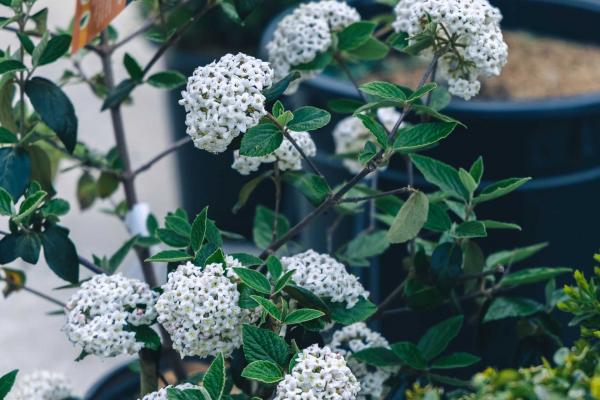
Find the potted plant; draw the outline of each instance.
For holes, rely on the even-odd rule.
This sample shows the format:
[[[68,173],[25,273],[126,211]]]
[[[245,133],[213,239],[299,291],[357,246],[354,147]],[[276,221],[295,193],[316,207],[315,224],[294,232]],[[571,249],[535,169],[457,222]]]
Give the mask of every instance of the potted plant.
[[[434,97],[447,95],[431,78],[435,67],[449,79],[451,91],[469,98],[482,75],[501,73],[507,49],[499,33],[499,12],[485,0],[477,0],[478,10],[461,0],[445,3],[413,2],[414,13],[375,21],[363,19],[355,8],[344,2],[328,0],[302,4],[280,24],[271,49],[277,57],[269,63],[244,53],[226,54],[208,65],[200,65],[188,79],[178,71],[153,71],[157,60],[182,37],[195,19],[204,18],[218,6],[241,11],[249,2],[205,1],[198,6],[192,17],[167,34],[153,57],[142,63],[127,55],[114,61],[113,52],[150,26],[120,38],[108,27],[85,45],[85,51],[73,58],[66,56],[72,37],[67,33],[49,31],[36,1],[0,0],[1,8],[9,14],[2,27],[19,35],[19,50],[3,53],[0,59],[0,189],[0,213],[9,225],[0,240],[0,269],[5,295],[34,295],[59,307],[65,321],[65,338],[82,351],[77,360],[87,357],[111,358],[122,354],[137,355],[137,362],[102,379],[86,398],[157,399],[301,398],[332,399],[384,398],[461,389],[466,397],[501,388],[490,370],[469,380],[470,374],[492,360],[482,346],[503,321],[509,321],[510,335],[518,339],[518,358],[500,361],[516,368],[563,346],[552,313],[556,306],[575,315],[587,342],[581,342],[554,362],[571,372],[563,358],[587,356],[596,334],[596,279],[589,281],[576,271],[577,287],[556,290],[556,280],[572,269],[521,264],[544,248],[543,244],[486,254],[478,243],[496,230],[517,228],[513,223],[488,219],[479,206],[510,194],[530,180],[526,176],[485,183],[483,158],[457,169],[430,156],[429,150],[453,134],[462,122],[441,112]],[[240,252],[231,243],[241,235],[223,230],[207,203],[195,216],[176,206],[166,215],[156,218],[136,192],[136,178],[185,145],[223,158],[233,149],[232,169],[253,178],[241,188],[237,207],[246,207],[256,188],[271,182],[274,199],[253,209],[252,250]],[[337,183],[315,163],[317,132],[331,123],[331,112],[308,103],[291,107],[278,100],[296,89],[298,82],[319,73],[334,60],[340,65],[385,56],[389,46],[428,57],[430,63],[413,89],[377,79],[357,86],[362,101],[344,99],[332,108],[349,110],[368,132],[351,178]],[[179,104],[184,107],[188,137],[180,139],[140,166],[131,166],[124,123],[128,95],[143,84],[168,89],[183,87]],[[109,213],[121,219],[132,236],[110,255],[85,256],[77,251],[77,240],[60,219],[72,210],[52,186],[53,161],[82,170],[77,192],[81,208],[94,206],[95,197],[111,197],[115,206]],[[76,109],[59,85],[43,77],[44,66],[64,58],[73,63],[62,80],[83,83],[104,100],[103,111],[111,115],[116,148],[103,155],[78,140]],[[295,240],[323,214],[356,215],[367,211],[371,225],[335,253],[305,247]],[[62,398],[75,398],[65,378],[48,371],[22,376],[15,370],[0,373],[0,399]],[[391,256],[402,271],[387,297],[376,300],[350,268],[377,256]],[[73,292],[66,304],[29,286],[25,272],[12,264],[17,259],[37,265],[42,252],[48,266]],[[396,158],[420,171],[428,183],[405,185],[386,190],[363,180],[376,175]],[[534,380],[544,391],[597,394],[596,369],[585,364],[582,377],[559,387]],[[284,186],[301,192],[311,206],[304,215],[284,214]],[[133,250],[143,268],[144,280],[131,279],[118,271],[124,257]],[[99,57],[102,70],[89,76],[80,66],[81,57]],[[392,20],[396,32],[387,46],[376,36]],[[383,319],[397,328],[394,335],[381,335],[376,325]],[[114,77],[114,62],[124,63],[128,76]],[[542,302],[529,295],[542,284],[546,295]],[[452,10],[468,16],[464,25],[449,17]],[[320,228],[319,236],[324,243],[333,230]],[[91,279],[80,279],[81,267],[93,272]],[[397,257],[394,248],[406,249],[407,257]],[[514,349],[504,345],[500,349],[505,357]],[[472,54],[486,53],[487,64]],[[157,19],[167,10],[158,6]]]

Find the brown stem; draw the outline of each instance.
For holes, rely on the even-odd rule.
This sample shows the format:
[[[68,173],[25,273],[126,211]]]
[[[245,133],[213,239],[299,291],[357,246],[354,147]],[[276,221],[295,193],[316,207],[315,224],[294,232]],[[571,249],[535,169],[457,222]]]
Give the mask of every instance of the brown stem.
[[[333,250],[333,237],[335,233],[335,232],[344,218],[346,216],[345,215],[341,213],[339,214],[338,214],[332,225],[328,227],[327,232],[326,240],[327,242],[327,252],[332,254]]]
[[[397,194],[407,193],[416,191],[410,186],[405,187],[392,190],[359,197],[346,197],[342,198],[339,202],[341,203],[366,201]]]
[[[394,290],[394,291],[387,296],[379,306],[377,310],[369,319],[369,321],[375,320],[380,318],[384,314],[386,309],[389,308],[394,301],[403,296],[405,287],[410,277],[406,277]]]
[[[105,273],[102,269],[96,266],[95,264],[81,256],[79,256],[79,264],[86,268],[87,269],[97,274],[100,274]]]
[[[6,282],[7,284],[12,285],[18,290],[23,290],[29,293],[34,295],[62,308],[66,308],[66,304],[63,302],[57,299],[43,293],[37,290],[31,288],[24,285],[19,285],[6,278],[0,277],[0,281]]]
[[[132,178],[134,178],[141,173],[146,171],[152,167],[156,163],[168,155],[178,150],[184,146],[192,141],[191,137],[187,136],[175,142],[170,146],[133,171],[132,174]]]
[[[138,352],[140,368],[140,396],[142,397],[158,390],[158,378],[159,374],[158,372],[159,352],[144,348]]]

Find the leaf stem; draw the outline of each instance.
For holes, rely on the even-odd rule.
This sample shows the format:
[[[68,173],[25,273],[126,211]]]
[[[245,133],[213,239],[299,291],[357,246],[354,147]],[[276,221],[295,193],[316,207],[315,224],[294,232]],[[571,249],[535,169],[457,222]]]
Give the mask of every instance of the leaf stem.
[[[12,285],[18,290],[23,290],[47,301],[61,307],[62,308],[66,308],[66,304],[63,302],[57,299],[24,285],[18,285],[13,282],[9,279],[3,278],[5,277],[0,277],[0,281],[6,282],[7,284]]]
[[[365,201],[373,200],[379,198],[388,196],[393,195],[405,193],[411,193],[417,191],[411,185],[406,187],[400,188],[392,190],[359,197],[345,197],[339,200],[340,203],[358,202]]]
[[[186,145],[192,141],[191,137],[187,136],[182,138],[175,142],[166,149],[162,151],[145,163],[133,171],[131,174],[132,179],[137,177],[141,173],[146,171],[152,167],[156,163],[168,155],[178,150]]]

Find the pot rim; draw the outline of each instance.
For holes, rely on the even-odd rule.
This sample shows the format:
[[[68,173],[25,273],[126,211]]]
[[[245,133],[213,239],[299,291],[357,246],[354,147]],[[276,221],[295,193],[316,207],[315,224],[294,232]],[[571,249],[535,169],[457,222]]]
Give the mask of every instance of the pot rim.
[[[518,100],[495,100],[489,101],[476,99],[469,101],[454,98],[444,111],[448,113],[460,116],[462,114],[475,114],[484,118],[503,118],[507,116],[514,118],[524,117],[529,118],[549,115],[559,117],[574,115],[589,114],[600,111],[600,91],[576,95],[539,98]],[[338,96],[350,98],[358,98],[356,90],[350,82],[321,74],[316,77],[302,82],[302,85],[316,89],[326,90]],[[552,4],[560,6],[574,8],[595,13],[600,17],[600,2],[596,0],[524,0],[533,3]],[[277,24],[292,8],[284,11],[269,22],[262,36],[260,50],[266,60],[266,45]],[[553,113],[560,112],[560,116]],[[360,7],[362,2],[356,4]]]

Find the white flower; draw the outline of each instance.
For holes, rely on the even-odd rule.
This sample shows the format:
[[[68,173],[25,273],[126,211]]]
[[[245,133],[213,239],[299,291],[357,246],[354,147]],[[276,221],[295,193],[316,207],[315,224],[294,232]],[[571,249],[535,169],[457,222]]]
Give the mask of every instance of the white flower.
[[[296,66],[312,62],[318,55],[327,51],[332,43],[332,33],[340,31],[355,22],[360,21],[360,16],[356,10],[344,2],[329,0],[301,4],[289,15],[283,18],[277,26],[272,39],[267,45],[269,60],[275,72],[275,80],[279,80],[285,77]],[[318,74],[320,70],[302,71],[302,79],[306,79]],[[294,93],[300,80],[296,80],[287,89],[286,94]]]
[[[375,136],[366,128],[360,119],[354,116],[350,116],[341,120],[336,126],[333,131],[333,135],[335,146],[335,153],[339,155],[348,155],[360,153],[368,140],[376,144]],[[377,110],[378,117],[378,121],[382,123],[388,131],[391,131],[401,115],[393,108],[381,108]],[[343,164],[351,173],[357,174],[365,167],[354,158],[345,158],[343,160]]]
[[[508,49],[500,29],[501,13],[486,0],[400,0],[395,9],[396,17],[392,27],[398,32],[405,32],[412,36],[421,33],[426,24],[428,16],[434,22],[443,25],[438,27],[438,35],[447,38],[447,34],[458,36],[458,46],[452,51],[445,54],[438,62],[438,67],[441,77],[449,81],[449,89],[452,94],[462,97],[468,100],[479,92],[479,78],[498,75],[507,61]],[[464,60],[459,61],[455,52]]]
[[[362,386],[358,398],[359,400],[374,399],[378,399],[383,397],[384,385],[385,381],[390,377],[394,369],[385,369],[370,366],[350,357],[355,353],[368,348],[377,347],[389,348],[389,344],[385,338],[380,334],[369,329],[364,322],[360,322],[345,327],[335,332],[329,345],[333,351],[339,353],[348,360],[348,365]]]
[[[343,264],[326,254],[320,254],[312,250],[307,251],[290,257],[283,257],[281,260],[282,264],[286,271],[295,270],[292,278],[298,285],[307,289],[319,296],[330,297],[332,302],[345,302],[348,309],[352,308],[358,302],[360,297],[368,298],[369,294],[364,288],[356,276],[348,272]]]
[[[73,390],[71,385],[67,378],[62,374],[45,371],[36,371],[18,378],[17,382],[12,390],[5,399],[10,400],[62,400],[73,397]]]
[[[67,322],[64,328],[70,341],[80,346],[85,353],[106,357],[112,357],[123,354],[134,354],[143,347],[143,343],[136,341],[134,333],[127,327],[153,324],[156,317],[154,304],[158,295],[145,283],[134,279],[127,278],[119,274],[112,275],[98,274],[82,284],[80,289],[73,295],[67,304]]]
[[[349,400],[356,399],[361,387],[356,378],[348,367],[344,358],[341,354],[333,352],[329,347],[321,348],[315,344],[303,350],[297,357],[296,363],[290,373],[278,384],[274,400]]]
[[[227,54],[220,59],[206,66],[198,67],[188,81],[186,90],[182,92],[182,99],[178,102],[185,107],[186,115],[187,134],[191,136],[196,147],[215,153],[224,152],[232,140],[252,127],[258,124],[260,118],[266,114],[264,106],[266,99],[261,92],[272,85],[273,72],[267,63],[239,52],[237,55]]]
[[[166,284],[162,286],[164,291],[157,301],[158,322],[162,324],[173,340],[173,347],[183,356],[197,356],[202,357],[213,356],[221,352],[227,356],[242,343],[241,331],[243,323],[250,323],[257,319],[261,312],[239,308],[240,294],[234,281],[235,275],[231,268],[243,266],[231,256],[226,256],[226,265],[219,263],[209,264],[202,268],[189,263],[179,266],[176,271],[170,273]]]
[[[302,169],[302,157],[300,153],[288,139],[284,138],[279,148],[272,153],[268,155],[260,157],[249,157],[240,155],[238,149],[234,153],[234,161],[231,167],[243,175],[247,175],[258,170],[262,163],[271,163],[276,162],[281,171],[292,170],[298,170]],[[307,157],[314,157],[316,154],[316,147],[314,142],[308,132],[297,132],[289,131],[290,135],[302,150]]]
[[[181,390],[196,389],[200,387],[188,383],[175,386],[170,385],[163,388],[157,391],[144,396],[141,400],[168,400],[168,389],[173,388]]]

